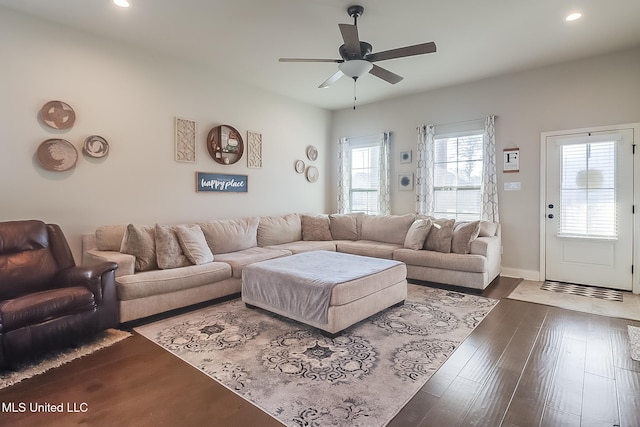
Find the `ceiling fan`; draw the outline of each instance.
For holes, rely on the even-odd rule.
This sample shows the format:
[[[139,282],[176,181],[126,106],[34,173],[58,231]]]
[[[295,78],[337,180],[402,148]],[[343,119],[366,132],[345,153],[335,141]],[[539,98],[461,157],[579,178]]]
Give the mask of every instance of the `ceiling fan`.
[[[344,43],[339,49],[339,53],[342,59],[316,59],[294,58],[280,58],[279,62],[334,62],[339,64],[337,71],[319,86],[319,88],[327,88],[346,75],[355,81],[364,74],[369,73],[392,84],[400,82],[403,77],[372,63],[375,62],[436,52],[436,46],[434,42],[425,43],[393,49],[376,53],[372,52],[372,45],[364,41],[360,41],[357,26],[357,19],[364,13],[364,6],[354,5],[347,8],[348,15],[354,19],[354,24],[338,24]]]

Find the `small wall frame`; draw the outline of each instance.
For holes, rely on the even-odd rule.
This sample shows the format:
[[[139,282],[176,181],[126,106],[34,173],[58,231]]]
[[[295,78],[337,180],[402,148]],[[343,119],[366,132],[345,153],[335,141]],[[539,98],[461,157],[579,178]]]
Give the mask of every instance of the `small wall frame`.
[[[508,148],[503,150],[504,163],[503,164],[503,173],[515,173],[519,172],[519,148]]]
[[[398,190],[401,191],[409,191],[413,190],[414,186],[414,174],[412,173],[403,173],[398,175]]]
[[[247,134],[247,168],[262,168],[262,134],[260,133],[248,131]]]
[[[406,151],[401,151],[400,154],[400,163],[411,163],[412,161],[412,151],[410,150]]]
[[[179,162],[189,162],[193,163],[196,162],[196,121],[179,117],[175,117],[175,160]]]

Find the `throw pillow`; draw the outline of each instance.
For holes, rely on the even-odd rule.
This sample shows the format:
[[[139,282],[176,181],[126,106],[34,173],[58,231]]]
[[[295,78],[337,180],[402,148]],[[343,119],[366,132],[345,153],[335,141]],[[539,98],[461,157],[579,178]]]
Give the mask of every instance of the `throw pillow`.
[[[418,250],[422,249],[432,226],[432,221],[429,219],[416,219],[410,227],[407,233],[404,243],[404,247],[409,249]]]
[[[480,221],[469,222],[462,222],[455,225],[453,232],[451,247],[452,252],[460,254],[467,254],[470,252],[471,242],[477,238],[480,230]]]
[[[358,240],[357,216],[348,214],[329,214],[330,224],[330,230],[333,240]]]
[[[498,225],[497,223],[489,221],[481,221],[480,224],[480,229],[479,236],[482,237],[491,237],[495,236],[497,231]]]
[[[122,241],[120,252],[135,256],[135,271],[147,271],[157,269],[155,242],[155,226],[144,226],[129,224]]]
[[[451,244],[453,228],[455,221],[454,219],[435,219],[425,241],[425,249],[445,253],[451,253]]]
[[[330,220],[328,215],[306,215],[301,215],[302,232],[303,240],[308,241],[328,241],[332,240],[332,237],[330,229]]]
[[[164,225],[156,224],[155,233],[156,254],[158,267],[161,269],[171,269],[191,265],[189,259],[185,256],[173,227]]]
[[[97,229],[95,233],[96,239],[96,248],[101,251],[120,251],[121,246],[127,226],[125,225],[112,225],[110,226],[102,226]]]
[[[176,234],[181,247],[186,257],[194,264],[198,265],[208,263],[213,261],[214,257],[207,243],[203,232],[199,225],[195,224],[190,226],[180,225],[175,227]]]

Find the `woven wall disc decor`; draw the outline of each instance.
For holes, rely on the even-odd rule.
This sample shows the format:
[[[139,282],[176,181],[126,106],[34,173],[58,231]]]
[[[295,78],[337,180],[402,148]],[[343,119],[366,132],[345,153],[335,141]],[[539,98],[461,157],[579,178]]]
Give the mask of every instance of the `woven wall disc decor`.
[[[98,135],[91,135],[85,139],[83,147],[83,153],[90,157],[97,158],[101,158],[107,155],[109,151],[109,145],[105,138]]]
[[[78,154],[76,149],[69,141],[62,139],[49,139],[42,142],[38,148],[37,155],[39,161],[45,170],[59,172],[66,171],[74,167],[78,158]]]
[[[53,100],[46,103],[40,110],[40,115],[43,122],[50,127],[56,129],[68,129],[72,127],[75,121],[76,117],[74,110],[65,102]]]

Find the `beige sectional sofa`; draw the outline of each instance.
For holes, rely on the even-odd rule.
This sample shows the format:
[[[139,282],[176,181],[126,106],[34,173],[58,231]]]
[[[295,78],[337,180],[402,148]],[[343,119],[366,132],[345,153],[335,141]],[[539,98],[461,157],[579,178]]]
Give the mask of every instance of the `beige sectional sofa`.
[[[116,282],[120,311],[120,321],[125,322],[241,292],[243,267],[252,263],[303,252],[326,250],[403,261],[407,267],[407,278],[478,289],[484,289],[501,271],[501,232],[499,224],[481,221],[461,223],[411,214],[382,216],[354,214],[314,215],[300,214],[213,220],[194,224],[171,226],[167,225],[143,226],[132,224],[100,227],[95,232],[83,235],[83,263],[88,264],[106,260],[118,263]]]

